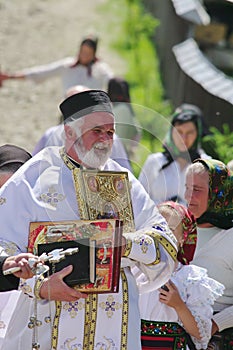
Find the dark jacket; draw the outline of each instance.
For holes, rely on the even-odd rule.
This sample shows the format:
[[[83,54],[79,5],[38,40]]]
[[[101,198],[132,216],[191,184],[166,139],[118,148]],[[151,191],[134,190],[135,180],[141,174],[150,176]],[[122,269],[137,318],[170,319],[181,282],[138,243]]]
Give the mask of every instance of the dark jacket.
[[[14,290],[14,289],[18,289],[19,282],[19,278],[18,278],[11,274],[5,276],[3,273],[2,269],[4,262],[5,261],[7,257],[5,255],[4,257],[0,257],[0,292]]]

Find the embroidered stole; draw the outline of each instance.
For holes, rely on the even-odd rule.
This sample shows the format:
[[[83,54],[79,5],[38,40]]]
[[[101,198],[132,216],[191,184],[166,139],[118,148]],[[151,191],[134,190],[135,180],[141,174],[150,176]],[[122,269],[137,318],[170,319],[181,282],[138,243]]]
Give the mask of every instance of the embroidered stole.
[[[89,294],[87,299],[85,299],[85,311],[84,330],[83,349],[88,350],[94,350],[95,344],[95,329],[97,317],[98,303],[98,294]],[[123,303],[121,329],[121,345],[120,349],[127,349],[128,319],[128,285],[126,276],[123,269],[121,269],[122,288],[123,298]],[[82,199],[79,194],[79,178],[78,174],[82,170],[76,166],[69,158],[66,154],[63,146],[60,151],[60,154],[62,159],[66,165],[72,172],[76,194],[80,215],[80,219],[85,220],[89,220],[91,217],[87,217],[87,213],[84,208],[82,201]],[[59,322],[61,311],[61,307],[62,303],[58,301],[56,304],[56,312],[53,325],[52,338],[52,349],[57,349],[58,337],[58,332]],[[124,218],[118,217],[122,220]]]

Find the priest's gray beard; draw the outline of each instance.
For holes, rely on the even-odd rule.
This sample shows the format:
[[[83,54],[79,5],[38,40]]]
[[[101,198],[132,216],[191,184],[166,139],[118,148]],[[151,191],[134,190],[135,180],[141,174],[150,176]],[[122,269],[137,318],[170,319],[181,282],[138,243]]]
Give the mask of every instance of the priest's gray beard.
[[[83,164],[91,168],[97,168],[97,169],[101,167],[106,163],[110,156],[111,155],[112,147],[111,145],[106,143],[100,142],[95,143],[91,150],[88,151],[83,144],[82,138],[80,138],[74,143],[74,148],[79,158]]]

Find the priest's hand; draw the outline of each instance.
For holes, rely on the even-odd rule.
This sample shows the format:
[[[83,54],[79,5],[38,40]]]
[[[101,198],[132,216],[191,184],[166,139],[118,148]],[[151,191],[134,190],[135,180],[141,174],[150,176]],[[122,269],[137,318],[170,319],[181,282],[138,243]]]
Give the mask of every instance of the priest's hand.
[[[65,301],[70,302],[75,301],[81,298],[87,298],[88,295],[80,292],[68,286],[63,280],[64,277],[68,275],[72,272],[73,267],[71,264],[60,271],[53,274],[49,277],[44,280],[40,290],[39,296],[43,299],[61,301]]]

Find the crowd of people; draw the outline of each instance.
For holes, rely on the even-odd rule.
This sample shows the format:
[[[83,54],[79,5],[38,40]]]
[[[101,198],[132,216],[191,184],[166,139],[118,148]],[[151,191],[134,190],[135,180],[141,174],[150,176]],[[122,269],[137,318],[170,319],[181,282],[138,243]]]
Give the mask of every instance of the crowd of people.
[[[98,38],[88,37],[81,42],[77,58],[68,58],[43,66],[31,68],[15,73],[0,72],[0,83],[8,79],[30,79],[41,82],[56,75],[61,75],[64,91],[64,98],[60,105],[61,116],[58,124],[50,128],[35,145],[32,155],[16,145],[4,145],[0,147],[0,209],[1,216],[0,253],[0,298],[6,291],[19,290],[20,296],[16,303],[2,343],[2,349],[23,350],[27,348],[46,350],[51,349],[120,349],[130,350],[167,349],[216,349],[233,350],[233,257],[231,250],[233,243],[233,173],[229,166],[205,152],[202,147],[202,139],[207,131],[204,119],[198,107],[184,103],[175,110],[171,118],[171,125],[163,142],[163,151],[148,156],[137,179],[132,170],[132,161],[141,137],[141,127],[137,120],[131,101],[129,84],[124,78],[116,76],[108,65],[96,56]],[[126,206],[126,202],[117,202],[116,218],[123,222],[123,233],[121,239],[121,257],[119,281],[119,291],[112,293],[97,293],[89,294],[67,285],[63,279],[72,272],[74,266],[70,265],[55,273],[38,275],[35,265],[29,264],[30,260],[41,262],[36,255],[37,235],[30,241],[29,228],[31,222],[60,222],[91,219],[91,212],[84,212],[80,192],[83,185],[78,173],[86,170],[104,172],[109,179],[113,173],[127,173],[129,184],[129,194],[133,215],[133,225],[127,231],[125,221],[128,212],[120,209]],[[109,218],[111,213],[106,212],[102,219]]]

